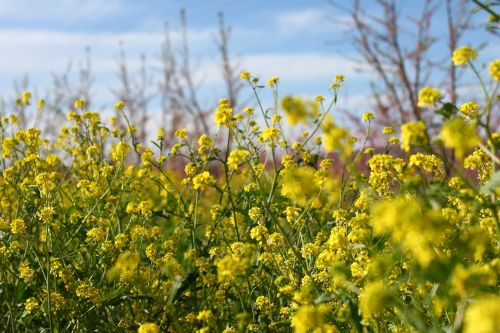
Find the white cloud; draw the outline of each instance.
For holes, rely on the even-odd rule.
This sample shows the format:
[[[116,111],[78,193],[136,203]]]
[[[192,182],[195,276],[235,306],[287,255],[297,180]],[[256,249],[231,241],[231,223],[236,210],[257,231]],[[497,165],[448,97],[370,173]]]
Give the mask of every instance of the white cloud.
[[[51,0],[43,1],[21,0],[0,0],[0,19],[33,20],[43,19],[45,21],[56,20],[59,22],[64,21],[64,22],[84,19],[90,21],[103,18],[116,13],[122,10],[124,6],[121,0],[108,0],[104,1],[98,0]]]
[[[265,78],[276,75],[288,80],[294,80],[311,81],[320,78],[332,78],[337,74],[341,73],[347,76],[354,74],[356,64],[340,56],[317,53],[295,53],[291,54],[284,53],[280,54],[263,54],[249,55],[244,57],[244,64],[248,70]]]
[[[155,58],[160,52],[160,47],[165,35],[161,33],[135,32],[114,33],[66,32],[46,30],[2,29],[0,33],[0,53],[2,57],[0,64],[0,72],[4,78],[8,76],[17,76],[27,73],[47,73],[64,70],[70,59],[84,59],[84,51],[87,46],[91,47],[93,67],[95,71],[102,72],[114,71],[119,48],[119,42],[123,41],[125,50],[129,55],[130,66],[137,68],[139,64],[138,55],[144,52],[150,59]],[[190,40],[199,47],[212,43],[211,38],[212,30],[190,31]],[[172,32],[173,38],[178,38],[178,32]]]
[[[342,74],[351,79],[355,76],[358,80],[366,75],[356,71],[361,64],[336,55],[308,52],[310,53],[274,53],[246,54],[242,59],[242,70],[250,71],[254,75],[265,81],[273,76],[279,76],[282,83],[292,83],[302,85],[306,83],[316,82],[320,79],[327,86],[336,74]],[[216,82],[220,81],[220,65],[217,60],[209,59],[204,59],[200,68],[200,78],[203,78],[205,82]]]
[[[281,12],[277,14],[277,21],[278,25],[282,31],[294,31],[298,30],[309,29],[313,26],[317,26],[320,21],[326,18],[324,11],[314,8],[310,8],[305,10],[299,11],[295,11]]]

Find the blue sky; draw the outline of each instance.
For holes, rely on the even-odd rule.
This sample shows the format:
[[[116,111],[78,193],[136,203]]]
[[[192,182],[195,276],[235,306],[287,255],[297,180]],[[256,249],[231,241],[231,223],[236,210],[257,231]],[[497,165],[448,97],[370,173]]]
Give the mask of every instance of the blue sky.
[[[94,87],[97,102],[103,105],[112,104],[113,100],[109,88],[117,84],[116,71],[116,60],[119,50],[119,42],[122,41],[132,70],[138,68],[140,55],[145,54],[151,67],[157,63],[162,39],[164,22],[168,21],[174,30],[179,26],[179,11],[181,7],[186,9],[194,64],[199,64],[199,76],[204,82],[202,92],[208,99],[222,97],[223,92],[217,70],[218,61],[216,48],[213,41],[217,30],[217,12],[223,11],[228,25],[233,29],[230,47],[233,54],[241,57],[242,67],[266,79],[273,75],[281,76],[281,92],[309,95],[326,94],[332,77],[339,72],[345,74],[347,79],[344,95],[344,102],[348,108],[356,108],[365,103],[368,95],[368,82],[373,76],[364,64],[356,60],[356,53],[346,36],[345,26],[337,23],[348,21],[348,17],[329,4],[327,0],[204,0],[105,0],[0,0],[0,97],[9,97],[12,92],[12,82],[28,74],[32,85],[41,95],[52,79],[51,73],[60,73],[66,68],[68,61],[81,62],[84,58],[87,45],[91,48],[96,83]],[[489,47],[481,54],[486,61],[498,56],[499,47],[493,37],[480,29],[464,37],[463,42],[477,47],[481,41],[490,42]],[[421,12],[422,1],[400,1],[402,20]],[[437,36],[446,32],[444,19],[437,22],[432,29]],[[374,8],[373,1],[363,0],[363,6],[369,10]],[[484,14],[474,17],[480,23],[484,23]],[[442,17],[443,3],[437,15]],[[438,53],[440,45],[436,45],[434,52]]]

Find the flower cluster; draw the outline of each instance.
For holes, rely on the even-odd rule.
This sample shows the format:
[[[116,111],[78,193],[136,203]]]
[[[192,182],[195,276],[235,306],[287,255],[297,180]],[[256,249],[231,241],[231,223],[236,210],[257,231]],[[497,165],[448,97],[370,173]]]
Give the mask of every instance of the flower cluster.
[[[2,331],[75,331],[84,332],[135,331],[141,333],[176,332],[443,332],[493,332],[499,327],[500,221],[499,151],[500,135],[490,120],[498,99],[496,87],[481,101],[437,111],[433,127],[420,120],[383,128],[385,147],[371,146],[375,115],[369,111],[360,116],[367,134],[357,134],[338,124],[332,114],[344,81],[342,74],[334,78],[329,96],[319,96],[312,101],[288,95],[279,102],[277,93],[278,77],[271,78],[265,88],[249,71],[239,75],[257,94],[260,89],[272,89],[275,107],[233,108],[228,100],[222,98],[214,111],[215,133],[193,134],[191,127],[176,129],[174,143],[164,146],[165,130],[160,129],[152,145],[136,141],[134,125],[127,122],[127,129],[105,125],[82,98],[77,100],[57,138],[47,138],[38,128],[21,128],[10,114],[0,124],[2,167],[0,181],[0,258]],[[437,88],[424,87],[419,95],[419,105],[439,108],[445,99]],[[472,65],[477,52],[463,47],[453,54],[455,65]],[[498,84],[498,60],[489,67],[494,86]],[[29,110],[31,94],[23,93],[18,104]],[[306,127],[300,135],[285,125],[283,120]],[[114,107],[126,118],[127,104],[119,101]]]

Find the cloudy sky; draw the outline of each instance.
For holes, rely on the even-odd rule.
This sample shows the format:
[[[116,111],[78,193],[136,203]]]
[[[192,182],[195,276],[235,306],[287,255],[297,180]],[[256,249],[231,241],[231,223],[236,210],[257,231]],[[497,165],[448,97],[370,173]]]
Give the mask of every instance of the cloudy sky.
[[[179,9],[186,8],[193,62],[198,64],[199,74],[203,79],[202,93],[207,96],[219,97],[223,94],[217,69],[219,60],[214,42],[217,32],[217,12],[224,12],[227,24],[232,27],[230,50],[233,55],[240,57],[243,68],[265,79],[277,74],[281,79],[281,90],[290,93],[309,95],[326,94],[332,78],[336,73],[344,73],[348,77],[343,101],[350,107],[356,107],[367,98],[367,83],[373,76],[357,58],[348,33],[348,16],[324,0],[148,0],[142,1],[130,0],[0,0],[0,97],[10,97],[14,81],[27,75],[33,88],[42,93],[52,80],[52,73],[62,73],[70,61],[76,65],[84,60],[86,46],[91,49],[93,71],[96,79],[94,89],[97,101],[103,105],[112,104],[113,98],[109,89],[118,83],[116,61],[121,41],[131,69],[138,69],[140,56],[144,54],[152,71],[157,67],[165,22],[169,22],[174,32],[179,26]],[[401,1],[401,17],[405,20],[421,12],[422,1]],[[464,38],[463,42],[477,46],[483,40],[494,44],[495,40],[480,28]],[[444,17],[431,28],[436,35],[446,34]],[[488,60],[498,55],[499,47],[491,44],[483,54]],[[370,11],[374,6],[373,1],[363,0],[362,4]],[[477,15],[478,22],[484,22],[484,16]]]

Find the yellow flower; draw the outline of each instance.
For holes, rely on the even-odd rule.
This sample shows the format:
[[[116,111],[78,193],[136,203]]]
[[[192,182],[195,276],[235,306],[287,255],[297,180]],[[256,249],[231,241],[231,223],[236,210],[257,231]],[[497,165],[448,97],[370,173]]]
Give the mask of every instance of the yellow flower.
[[[316,306],[314,305],[302,305],[297,311],[294,315],[291,320],[291,325],[295,333],[306,333],[310,332],[325,333],[330,333],[338,332],[334,326],[330,325],[326,322],[325,317],[330,311],[328,304],[321,304]]]
[[[261,311],[267,312],[271,309],[272,305],[272,304],[269,299],[265,296],[258,296],[255,303],[257,308]]]
[[[99,242],[105,239],[106,235],[105,231],[102,229],[98,227],[95,227],[87,231],[87,239],[86,241],[90,243],[97,242]]]
[[[327,117],[323,123],[322,128],[324,132],[323,136],[323,140],[326,152],[332,152],[338,150],[345,156],[349,156],[352,152],[352,147],[353,143],[350,139],[349,131],[345,128],[339,127],[333,122],[332,118]]]
[[[267,85],[271,87],[275,86],[279,80],[279,77],[277,76],[273,76],[272,78],[267,81]]]
[[[500,296],[487,296],[478,299],[473,302],[466,311],[464,322],[464,333],[492,333],[499,332],[500,324]]]
[[[415,166],[428,173],[432,173],[436,176],[444,176],[444,164],[439,158],[434,155],[425,154],[421,153],[417,153],[410,156],[410,160],[409,161],[408,166],[411,167]]]
[[[126,142],[123,141],[112,147],[111,156],[112,160],[117,161],[119,161],[126,157],[130,149],[130,143]]]
[[[229,169],[232,170],[237,170],[240,163],[241,164],[250,154],[250,152],[246,150],[242,149],[236,149],[231,152],[227,160],[227,164]]]
[[[26,230],[26,225],[23,219],[15,219],[11,224],[10,226],[12,234],[23,234]]]
[[[476,147],[479,142],[479,138],[477,134],[473,125],[467,122],[462,118],[456,117],[447,121],[443,126],[441,132],[441,137],[446,148],[454,149],[455,153],[459,159],[462,159],[467,151],[469,151]]]
[[[179,128],[181,129],[176,130],[175,135],[178,139],[186,139],[187,137],[187,130],[184,128]]]
[[[500,81],[500,59],[498,59],[491,62],[490,63],[489,70],[489,74],[494,80],[499,81]]]
[[[214,119],[217,125],[225,125],[229,127],[231,124],[232,119],[233,115],[233,111],[232,108],[230,108],[228,99],[223,98],[219,100],[219,105],[216,110],[215,114]]]
[[[220,282],[228,281],[232,281],[236,277],[242,275],[244,272],[241,266],[240,260],[236,257],[231,255],[227,255],[216,263],[217,269],[217,275]]]
[[[418,105],[419,107],[430,106],[434,105],[442,98],[440,90],[436,88],[428,86],[426,86],[419,91],[418,100]]]
[[[43,99],[39,99],[37,103],[37,110],[40,111],[44,108],[45,104],[45,100]]]
[[[35,273],[35,272],[31,267],[30,269],[29,262],[25,260],[20,263],[18,268],[19,272],[19,277],[24,280],[25,283],[30,283]]]
[[[160,331],[159,327],[154,323],[144,323],[143,325],[142,323],[138,329],[138,333],[159,333]]]
[[[270,141],[273,139],[277,138],[279,134],[279,130],[277,128],[271,127],[272,128],[267,128],[263,130],[261,135],[260,138],[265,142]]]
[[[102,299],[100,291],[96,288],[92,286],[87,282],[81,282],[77,288],[75,292],[78,297],[84,299],[89,300],[93,303],[98,306],[100,306],[102,302]]]
[[[30,92],[27,91],[22,93],[20,101],[21,101],[21,105],[26,106],[30,105],[30,100],[32,96],[31,92]]]
[[[74,108],[77,109],[83,109],[88,105],[87,101],[86,101],[83,99],[77,99],[74,104]]]
[[[468,119],[473,118],[477,116],[477,112],[479,108],[479,104],[478,104],[473,101],[470,102],[462,104],[459,108],[459,110],[463,115],[464,117]]]
[[[315,180],[315,169],[304,166],[295,168],[287,169],[283,170],[282,187],[281,194],[296,203],[302,206],[306,206],[308,203],[312,203],[314,199],[318,196],[320,189]]]
[[[452,60],[455,66],[460,66],[465,65],[472,60],[475,60],[477,57],[477,51],[473,48],[467,45],[466,45],[459,48],[454,51],[452,56]]]
[[[382,281],[375,281],[377,282],[372,282],[365,285],[364,289],[359,296],[359,305],[363,318],[367,319],[381,312],[385,309],[391,306],[394,296],[390,288]]]
[[[140,261],[140,256],[136,253],[127,251],[120,254],[118,258],[111,269],[107,272],[107,276],[108,280],[112,280],[119,276],[121,281],[122,278],[130,276],[131,273],[135,272],[138,265]]]
[[[33,297],[31,297],[27,299],[25,303],[25,312],[28,314],[30,314],[39,307],[39,303],[37,299]]]
[[[334,79],[330,86],[331,89],[336,89],[340,88],[341,84],[344,80],[345,79],[344,75],[341,74],[337,74]]]
[[[207,171],[205,171],[201,173],[192,178],[193,188],[195,190],[202,190],[206,188],[207,186],[212,185],[215,183],[215,178]]]
[[[322,103],[325,99],[324,96],[320,95],[319,95],[315,97],[314,97],[313,101],[318,103]]]
[[[362,116],[362,121],[365,122],[369,121],[374,119],[374,117],[373,113],[369,112],[365,112]]]
[[[164,139],[165,135],[165,129],[163,127],[159,127],[161,128],[158,128],[157,133],[157,137],[155,138],[159,141],[162,141]]]
[[[308,114],[311,114],[316,105],[309,102],[303,101],[302,98],[295,96],[284,96],[281,102],[281,105],[284,112],[287,117],[287,122],[292,125],[299,123],[304,123],[307,118]]]
[[[121,101],[119,101],[115,103],[113,108],[116,110],[121,111],[125,106],[125,102],[120,100]]]
[[[427,143],[427,139],[425,131],[426,125],[421,121],[416,122],[409,122],[401,126],[401,131],[402,135],[401,142],[401,149],[406,151],[410,151],[411,145],[422,145]]]
[[[393,127],[389,126],[385,126],[387,127],[384,127],[382,132],[383,132],[384,135],[389,135],[393,134],[394,130]]]
[[[243,79],[249,79],[251,77],[251,73],[247,71],[244,71],[240,73],[240,78]]]

